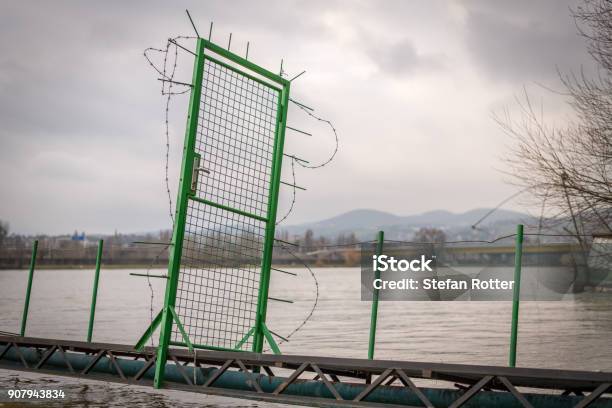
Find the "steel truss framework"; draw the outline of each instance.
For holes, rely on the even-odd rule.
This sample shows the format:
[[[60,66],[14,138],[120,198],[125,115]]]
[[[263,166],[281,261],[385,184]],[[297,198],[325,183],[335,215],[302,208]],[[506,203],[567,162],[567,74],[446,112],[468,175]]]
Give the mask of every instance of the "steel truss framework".
[[[601,397],[612,391],[612,373],[449,364],[281,355],[268,355],[256,353],[201,350],[194,353],[184,349],[169,349],[166,361],[174,364],[180,376],[177,380],[167,382],[167,387],[189,391],[269,401],[315,406],[343,407],[354,406],[407,406],[402,401],[374,402],[368,398],[381,391],[404,389],[412,394],[412,400],[425,407],[441,407],[440,403],[433,404],[424,383],[446,381],[454,388],[446,396],[453,398],[443,405],[454,408],[463,406],[484,396],[512,395],[517,406],[529,407],[538,406],[538,398],[556,391],[558,396],[578,408],[590,406],[609,406],[612,400]],[[153,368],[158,359],[155,348],[146,348],[140,351],[131,346],[46,339],[0,336],[0,367],[23,370],[49,372],[57,374],[132,383],[152,384]],[[229,387],[223,376],[240,371],[246,380],[242,386]],[[316,396],[303,395],[304,383],[319,386]],[[126,367],[135,360],[143,361],[137,371]],[[74,356],[84,356],[77,367]],[[107,368],[104,374],[100,374],[100,366]],[[311,379],[299,379],[308,373]]]

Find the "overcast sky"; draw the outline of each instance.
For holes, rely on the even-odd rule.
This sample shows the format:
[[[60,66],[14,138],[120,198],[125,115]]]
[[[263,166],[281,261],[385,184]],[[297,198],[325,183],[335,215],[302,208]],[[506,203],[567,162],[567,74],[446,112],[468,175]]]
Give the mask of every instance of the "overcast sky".
[[[340,150],[334,163],[320,170],[297,169],[297,183],[309,189],[300,193],[289,224],[323,219],[355,208],[371,208],[406,215],[438,209],[460,212],[475,208],[492,207],[518,189],[507,183],[502,159],[511,143],[491,117],[505,108],[513,110],[524,85],[538,102],[542,102],[547,119],[560,125],[568,119],[564,98],[537,85],[560,89],[556,70],[569,71],[592,65],[569,11],[573,4],[562,0],[534,1],[282,1],[268,2],[121,2],[3,1],[0,6],[0,218],[9,222],[13,232],[27,233],[96,232],[136,232],[170,228],[163,178],[164,134],[164,103],[156,76],[141,54],[147,46],[163,47],[169,36],[194,35],[183,10],[189,8],[201,33],[207,33],[210,21],[214,21],[213,40],[225,46],[232,31],[232,51],[243,53],[248,39],[251,60],[276,72],[282,57],[289,76],[308,70],[292,87],[292,97],[316,108],[316,113],[333,121],[340,135]],[[313,139],[288,132],[286,150],[316,163],[325,159],[333,147],[333,135],[324,127],[307,120],[298,109],[290,110],[288,122],[315,133]],[[177,97],[171,113],[171,185],[175,194],[188,96]],[[189,81],[193,58],[183,52],[179,61],[181,79]],[[281,202],[286,206],[291,192],[285,189]],[[524,209],[519,201],[507,208]]]

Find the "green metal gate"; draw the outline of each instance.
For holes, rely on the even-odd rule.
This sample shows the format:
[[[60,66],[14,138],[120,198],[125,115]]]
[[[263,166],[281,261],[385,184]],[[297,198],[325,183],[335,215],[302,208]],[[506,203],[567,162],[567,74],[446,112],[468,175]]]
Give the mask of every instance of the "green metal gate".
[[[206,40],[199,38],[197,44],[177,203],[175,223],[171,245],[164,307],[136,346],[141,348],[157,327],[161,326],[156,368],[155,387],[162,385],[168,345],[219,350],[235,350],[248,349],[261,353],[265,338],[276,353],[278,349],[265,324],[283,151],[290,82]]]

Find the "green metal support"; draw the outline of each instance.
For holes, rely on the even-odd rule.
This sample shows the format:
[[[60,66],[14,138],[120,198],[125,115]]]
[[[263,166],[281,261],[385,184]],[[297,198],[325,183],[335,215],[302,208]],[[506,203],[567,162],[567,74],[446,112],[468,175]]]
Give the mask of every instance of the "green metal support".
[[[217,351],[243,351],[241,350],[236,350],[231,348],[206,345],[205,345],[193,343],[190,345],[195,349],[199,349]],[[169,344],[175,346],[185,347],[189,348],[189,344],[188,344],[183,341],[170,341]]]
[[[189,338],[180,320],[173,307],[169,307],[169,311],[171,312],[174,322],[176,323],[185,343],[190,351],[193,351],[194,347]]]
[[[278,355],[282,353],[281,352],[278,346],[271,333],[264,322],[262,326],[264,333],[265,338],[268,342],[269,345],[273,352],[273,353]]]
[[[519,224],[516,231],[515,254],[514,284],[513,289],[512,312],[509,358],[509,367],[516,367],[516,354],[518,335],[519,306],[520,302],[521,271],[523,243],[523,235],[524,225]]]
[[[156,278],[166,279],[169,277],[165,275],[149,274],[135,273],[131,273],[128,275],[133,276],[141,277]]]
[[[102,257],[103,247],[103,242],[104,242],[101,238],[98,243],[95,271],[93,287],[89,321],[87,338],[87,342],[91,342],[93,331],[94,322],[97,297],[99,278]]]
[[[253,352],[261,353],[263,351],[264,339],[268,339],[272,336],[266,336],[267,329],[265,326],[269,289],[276,222],[280,184],[286,124],[289,100],[290,83],[286,82],[283,86],[282,92],[279,94],[273,160],[271,174],[268,203],[267,214],[268,219],[266,225],[260,282],[258,296],[258,302],[253,345],[252,348]],[[276,345],[269,342],[274,351]]]
[[[39,241],[35,240],[33,243],[30,266],[29,271],[24,308],[22,318],[20,334],[23,337],[25,334],[26,327],[28,315],[31,291],[34,272],[35,268],[37,253],[38,245]]]
[[[191,192],[191,185],[195,152],[195,143],[197,132],[202,86],[204,66],[204,53],[205,45],[204,40],[199,38],[197,42],[192,81],[193,86],[191,91],[181,169],[181,175],[178,192],[175,219],[175,223],[169,257],[168,278],[160,324],[160,337],[156,363],[154,384],[155,388],[160,388],[163,384],[168,348],[170,343],[174,318],[172,311],[175,307],[181,260],[187,212],[188,199]]]
[[[255,64],[250,61],[235,54],[207,40],[199,38],[199,41],[202,41],[207,49],[209,49],[215,53],[231,60],[237,64],[266,78],[274,82],[281,84],[285,87],[289,87],[290,81]],[[240,70],[240,73],[258,82],[263,83],[258,79],[256,77],[247,75]],[[265,83],[267,86],[271,86],[269,84]],[[231,69],[236,69],[232,67]]]
[[[252,327],[247,333],[234,347],[235,350],[240,350],[246,341],[254,334],[255,328],[256,327]]]
[[[371,318],[369,338],[368,353],[368,359],[374,359],[374,354],[376,337],[377,319],[378,311],[379,293],[379,289],[373,288],[373,295],[371,313]],[[382,255],[383,251],[384,237],[384,231],[379,231],[377,236],[376,255]],[[376,270],[374,273],[375,275],[375,279],[380,279],[380,271]]]
[[[207,205],[237,214],[241,215],[261,221],[266,222],[268,221],[268,219],[248,212],[237,209],[213,202],[208,200],[193,196],[191,196],[190,199]]]
[[[147,341],[150,339],[154,332],[160,324],[162,319],[163,311],[162,309],[156,316],[153,320],[148,328],[138,341],[134,348],[137,350],[142,351]]]

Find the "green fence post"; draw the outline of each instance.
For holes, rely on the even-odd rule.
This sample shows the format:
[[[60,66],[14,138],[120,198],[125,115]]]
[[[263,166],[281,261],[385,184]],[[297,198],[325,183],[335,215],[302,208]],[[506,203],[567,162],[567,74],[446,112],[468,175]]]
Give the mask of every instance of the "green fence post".
[[[373,359],[374,355],[375,343],[376,338],[377,316],[378,312],[379,290],[375,288],[373,290],[372,308],[371,311],[371,320],[369,338],[368,359]],[[381,255],[383,250],[384,236],[384,231],[379,231],[377,237],[376,255]],[[376,270],[374,273],[375,275],[375,279],[380,279],[380,271]]]
[[[511,332],[509,356],[509,367],[515,367],[516,363],[516,355],[518,332],[519,306],[520,302],[521,269],[522,260],[523,238],[523,224],[517,225],[515,247],[515,258],[514,281],[513,291],[512,310]]]
[[[100,239],[98,244],[98,248],[97,252],[95,272],[93,288],[89,322],[87,338],[87,342],[91,342],[93,331],[94,320],[95,316],[95,312],[97,297],[99,277],[102,256],[103,246],[104,240]]]
[[[22,338],[25,335],[29,306],[31,292],[33,277],[35,266],[36,261],[37,251],[39,241],[35,240],[33,244],[31,259],[28,278],[24,308],[22,318],[20,334]]]

